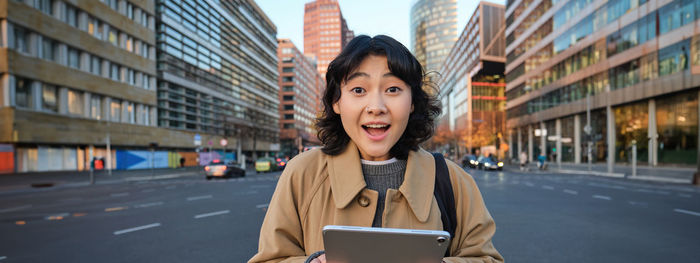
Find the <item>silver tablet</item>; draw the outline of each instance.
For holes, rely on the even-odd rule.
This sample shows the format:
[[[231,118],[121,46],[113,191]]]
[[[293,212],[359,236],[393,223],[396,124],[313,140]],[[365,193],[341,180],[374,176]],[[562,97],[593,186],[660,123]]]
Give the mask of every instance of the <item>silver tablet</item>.
[[[328,225],[323,228],[323,238],[327,263],[370,263],[374,262],[391,263],[440,263],[450,242],[450,233],[443,231],[362,227]]]

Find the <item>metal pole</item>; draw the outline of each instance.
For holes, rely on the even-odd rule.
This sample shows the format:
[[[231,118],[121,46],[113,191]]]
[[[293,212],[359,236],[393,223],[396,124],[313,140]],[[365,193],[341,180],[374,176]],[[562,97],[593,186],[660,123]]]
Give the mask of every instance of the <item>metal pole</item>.
[[[590,93],[588,93],[586,98],[587,104],[587,128],[588,126],[587,132],[586,132],[588,136],[587,137],[588,145],[587,150],[588,168],[589,172],[592,171],[592,149],[593,145],[592,138],[591,115],[591,108]]]
[[[634,177],[636,176],[637,168],[637,149],[636,140],[633,140],[632,143],[632,177]]]

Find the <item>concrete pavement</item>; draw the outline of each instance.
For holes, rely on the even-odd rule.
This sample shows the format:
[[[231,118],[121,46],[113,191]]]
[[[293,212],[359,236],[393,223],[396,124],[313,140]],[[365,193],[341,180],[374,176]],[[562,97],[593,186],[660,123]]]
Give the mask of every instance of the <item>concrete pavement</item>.
[[[632,180],[654,181],[657,182],[687,184],[691,184],[697,168],[685,167],[678,167],[662,166],[652,167],[644,165],[638,165],[637,168],[636,176],[633,176],[632,167],[631,165],[618,164],[613,167],[613,172],[609,173],[607,169],[607,164],[603,163],[593,163],[589,169],[588,164],[562,163],[560,166],[552,162],[548,162],[546,173],[553,173],[591,175],[620,178],[624,178]],[[540,172],[537,167],[535,162],[528,164],[529,171],[535,173]],[[506,169],[515,171],[519,169],[518,163],[506,166]]]

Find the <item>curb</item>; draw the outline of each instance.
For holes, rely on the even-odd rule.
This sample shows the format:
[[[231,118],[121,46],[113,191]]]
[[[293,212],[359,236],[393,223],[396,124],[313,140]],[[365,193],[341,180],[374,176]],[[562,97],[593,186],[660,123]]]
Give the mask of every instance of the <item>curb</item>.
[[[552,169],[551,172],[570,174],[593,175],[600,176],[616,178],[621,178],[634,180],[659,182],[668,183],[691,184],[691,180],[680,179],[674,178],[667,178],[655,176],[645,175],[627,176],[623,173],[608,173],[592,171],[581,171],[560,169]]]

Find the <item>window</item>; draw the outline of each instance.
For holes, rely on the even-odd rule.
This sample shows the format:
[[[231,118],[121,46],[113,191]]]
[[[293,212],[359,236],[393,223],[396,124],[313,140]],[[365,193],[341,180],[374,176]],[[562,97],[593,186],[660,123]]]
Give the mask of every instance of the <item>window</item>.
[[[292,82],[294,81],[294,77],[283,77],[283,80],[281,81],[286,82]]]
[[[294,100],[294,96],[292,95],[285,95],[284,97],[283,95],[283,100],[286,101],[290,101]]]
[[[130,69],[127,70],[128,79],[128,83],[133,86],[134,84],[135,86],[135,77],[134,70]]]
[[[142,87],[145,89],[150,89],[149,84],[149,76],[145,74],[144,74],[142,79],[143,83]]]
[[[120,81],[119,71],[119,66],[113,63],[110,63],[110,78],[115,81]]]
[[[20,52],[28,53],[29,51],[29,32],[26,31],[22,28],[14,27],[14,43],[10,46]]]
[[[84,113],[84,106],[83,93],[79,91],[69,90],[68,91],[68,110],[69,114],[73,115],[82,116]]]
[[[134,18],[134,7],[131,3],[127,3],[127,7],[126,9],[127,13],[126,15],[129,19],[133,20]]]
[[[111,28],[109,30],[108,37],[108,41],[113,44],[113,45],[118,46],[118,34],[116,30]]]
[[[102,107],[101,106],[101,97],[97,95],[93,94],[90,99],[90,117],[97,120],[100,120],[102,115],[101,112]]]
[[[102,62],[101,58],[98,57],[93,55],[92,57],[91,55],[90,66],[90,72],[96,75],[102,75],[102,73],[101,66]]]
[[[36,8],[45,13],[49,15],[51,15],[53,14],[52,9],[53,11],[53,0],[35,0],[34,3],[35,8]]]
[[[44,84],[42,88],[42,109],[48,111],[53,112],[57,112],[58,110],[58,96],[57,92],[58,90],[55,86],[49,85]]]
[[[294,72],[294,67],[284,67],[283,70],[283,72],[287,73],[290,72]]]
[[[66,5],[64,10],[63,21],[68,24],[74,27],[78,27],[78,21],[77,12],[74,6]]]
[[[146,13],[147,12],[142,11],[141,16],[141,23],[144,27],[148,27],[148,17]]]
[[[127,36],[126,43],[126,50],[130,52],[132,52],[134,51],[133,46],[133,38],[131,36]]]
[[[97,19],[93,17],[88,17],[88,33],[99,39],[102,39],[102,23]]]
[[[135,116],[134,103],[128,102],[127,109],[128,123],[135,123]]]
[[[48,38],[44,37],[43,39],[42,37],[42,58],[48,60],[52,61],[56,61],[56,59],[58,51],[58,47],[57,43],[52,40]]]
[[[68,47],[68,66],[78,69],[80,68],[80,60],[79,56],[80,52],[76,49]]]
[[[110,106],[110,120],[114,122],[118,122],[122,120],[120,118],[121,108],[121,102],[118,100],[112,100]]]
[[[283,129],[294,129],[295,127],[293,123],[285,123],[283,127],[285,128]]]
[[[294,105],[284,105],[284,110],[292,110],[294,109]]]
[[[15,106],[20,107],[26,108],[30,108],[32,105],[31,95],[31,91],[32,81],[22,78],[16,78],[15,85]]]
[[[292,114],[284,114],[284,118],[285,120],[289,120],[294,119],[294,115]]]
[[[283,91],[285,92],[289,92],[294,91],[294,86],[283,86]]]

